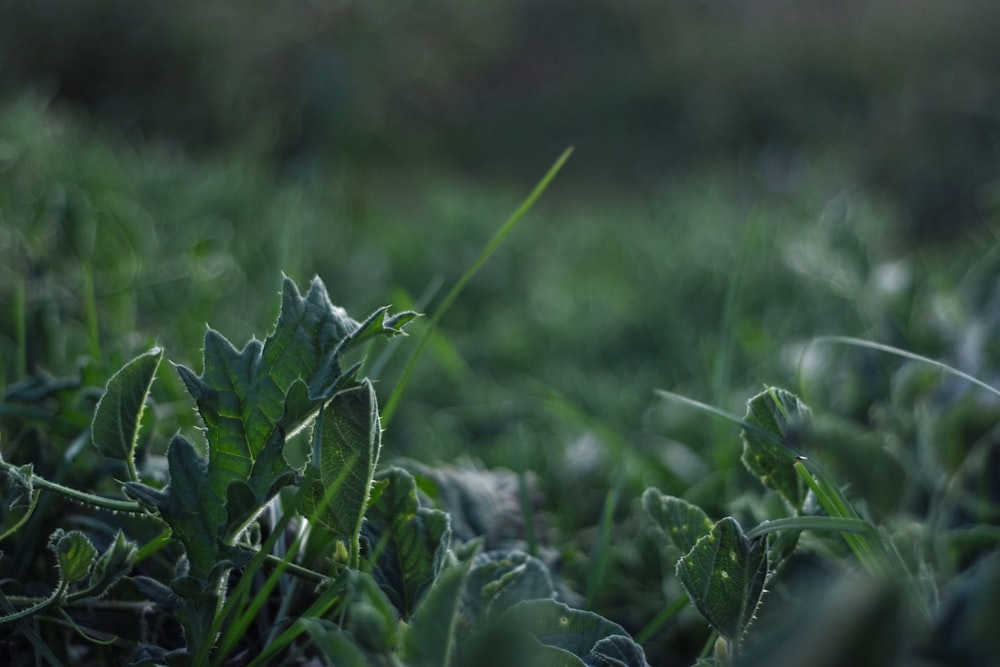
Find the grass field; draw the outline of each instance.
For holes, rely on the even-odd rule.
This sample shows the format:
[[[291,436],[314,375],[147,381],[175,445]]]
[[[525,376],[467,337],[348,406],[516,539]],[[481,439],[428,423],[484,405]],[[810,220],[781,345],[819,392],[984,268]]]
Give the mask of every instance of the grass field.
[[[485,535],[484,550],[517,548],[544,564],[559,600],[609,619],[637,641],[652,665],[681,664],[989,664],[1000,648],[985,628],[997,618],[998,461],[996,396],[927,360],[931,358],[997,387],[996,207],[984,206],[982,223],[933,241],[916,240],[895,203],[863,187],[832,153],[810,155],[779,172],[762,162],[702,166],[682,176],[611,186],[567,164],[430,331],[431,316],[552,162],[495,181],[438,165],[425,170],[365,164],[299,176],[237,151],[194,158],[160,143],[129,141],[36,96],[9,100],[0,114],[0,384],[6,387],[0,417],[0,449],[10,466],[34,465],[33,475],[96,494],[121,496],[122,472],[89,447],[91,416],[109,378],[126,362],[158,344],[171,362],[201,372],[206,324],[236,344],[267,337],[277,316],[283,274],[304,289],[318,275],[332,300],[359,320],[381,306],[427,313],[406,326],[410,336],[356,350],[383,408],[399,385],[407,360],[425,335],[427,344],[381,438],[380,489],[403,483],[385,470],[400,463],[416,478],[424,507],[450,512],[456,562],[472,563],[473,535],[499,521],[510,529]],[[119,664],[123,657],[182,663],[196,653],[188,625],[188,656],[171,628],[178,617],[141,577],[169,582],[168,562],[180,552],[150,526],[42,493],[30,518],[18,519],[32,493],[8,470],[3,576],[6,612],[29,609],[58,582],[45,542],[56,528],[78,529],[103,550],[120,527],[142,556],[115,581],[108,600],[158,602],[157,629],[103,644],[115,622],[69,597],[0,627],[7,655],[65,665],[81,650],[88,664]],[[325,612],[314,613],[310,592],[284,575],[279,594],[255,587],[245,609],[247,637],[203,638],[199,649],[216,664],[246,664],[272,644],[277,658],[294,665],[295,651],[386,664],[434,664],[435,659],[471,660],[490,640],[456,620],[461,647],[440,649],[418,610],[356,579],[320,569],[330,554],[315,546],[298,562],[329,578]],[[754,577],[720,598],[702,599],[674,563],[692,564],[696,540],[675,543],[649,503],[661,496],[670,512],[702,511],[722,541],[769,535],[763,567],[769,591],[758,610]],[[772,385],[790,390],[812,409],[811,417],[772,411],[783,451],[806,452],[820,491],[796,504],[765,474],[740,462],[755,433],[743,420],[748,400]],[[200,423],[178,374],[164,363],[148,400],[151,407],[136,436],[147,482],[159,489],[165,481],[167,443],[178,430],[194,438]],[[486,575],[440,566],[424,616],[443,611],[454,590]],[[842,520],[769,534],[762,522],[796,517]],[[927,356],[918,360],[828,336],[854,337]],[[301,636],[283,643],[263,627],[286,622]],[[581,664],[635,664],[635,655],[616,663],[593,652],[576,655]],[[386,516],[371,514],[356,539],[373,539]],[[750,605],[731,622],[714,610],[722,603]],[[279,515],[264,513],[256,533],[261,545]],[[256,562],[238,564],[263,578],[268,571]],[[336,529],[315,541],[341,546]]]

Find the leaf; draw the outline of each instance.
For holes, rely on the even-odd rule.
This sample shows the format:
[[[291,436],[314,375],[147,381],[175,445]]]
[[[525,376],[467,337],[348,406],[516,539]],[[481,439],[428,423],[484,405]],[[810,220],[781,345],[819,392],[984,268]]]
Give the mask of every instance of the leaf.
[[[799,513],[802,509],[807,491],[804,484],[793,468],[797,453],[786,444],[787,436],[791,429],[811,419],[811,411],[795,395],[783,389],[770,388],[750,399],[745,421],[761,430],[742,429],[744,445],[742,460],[745,466],[760,479],[762,483],[778,492]]]
[[[681,499],[663,494],[653,488],[648,488],[642,496],[642,505],[646,513],[653,521],[659,533],[685,553],[689,552],[699,539],[711,531],[713,523],[701,508]]]
[[[126,493],[146,505],[156,509],[171,528],[173,536],[183,544],[191,567],[192,576],[207,584],[210,573],[218,561],[220,531],[226,523],[226,506],[215,494],[209,482],[208,461],[199,455],[190,441],[179,434],[173,437],[168,445],[167,456],[171,476],[169,485],[163,491],[138,483],[125,483]]]
[[[409,618],[440,570],[450,542],[450,531],[448,517],[444,512],[420,506],[414,477],[401,468],[391,468],[377,476],[388,483],[376,502],[371,504],[366,515],[367,521],[363,529],[367,541],[377,558],[372,572],[383,589],[405,618]]]
[[[314,507],[321,502],[327,491],[349,466],[345,477],[325,507],[321,508],[318,517],[319,521],[332,530],[353,540],[357,539],[368,503],[381,444],[381,429],[375,392],[370,382],[365,381],[357,387],[335,395],[321,414],[314,431],[315,444],[314,463],[320,470],[319,480],[315,480],[303,504],[303,515],[312,516]]]
[[[397,643],[397,630],[399,623],[399,614],[370,574],[356,570],[348,570],[347,581],[348,610],[346,628],[363,647],[377,653],[385,653],[394,649]]]
[[[48,547],[56,555],[62,580],[66,583],[74,583],[84,580],[90,573],[97,555],[97,551],[88,538],[81,531],[72,531],[66,532],[61,529],[56,529],[50,536]]]
[[[640,667],[647,667],[642,648],[628,637],[628,633],[619,625],[593,612],[571,608],[554,600],[535,600],[522,602],[513,606],[502,615],[498,622],[503,625],[508,625],[529,632],[542,646],[568,652],[586,664],[602,664],[596,660],[604,659],[594,650],[606,655],[611,649],[605,639],[618,636],[633,645],[629,653],[638,656],[642,661],[635,663]],[[577,664],[572,661],[560,662],[558,664]]]
[[[469,581],[466,591],[466,607],[473,621],[490,621],[517,603],[526,600],[554,598],[556,593],[548,570],[542,561],[521,551],[510,550],[481,553],[473,558]]]
[[[40,490],[35,488],[32,481],[33,475],[33,467],[31,463],[18,467],[9,466],[5,470],[6,474],[2,476],[11,482],[10,488],[4,495],[0,509],[0,542],[16,532],[28,521],[38,502]]]
[[[454,652],[456,628],[470,564],[466,562],[448,568],[441,572],[415,612],[403,642],[403,654],[408,667],[448,667],[451,663]]]
[[[710,533],[699,540],[691,551],[678,561],[676,569],[677,575],[692,601],[710,624],[728,639],[737,643],[753,619],[761,598],[769,571],[766,539],[748,539],[737,521],[731,517],[726,517],[715,524]]]
[[[157,347],[133,359],[112,376],[96,408],[92,424],[92,441],[104,457],[127,461],[133,469],[135,450],[137,445],[142,414],[158,367],[163,357],[163,349]]]
[[[621,635],[615,635],[599,640],[595,645],[590,654],[599,659],[599,665],[610,667],[647,667],[645,656],[640,646],[630,637]]]
[[[125,538],[120,529],[116,534],[115,538],[104,553],[99,557],[93,569],[88,585],[88,596],[101,597],[118,581],[130,571],[135,562],[138,550],[135,544]]]
[[[295,622],[303,627],[319,648],[328,663],[341,667],[370,667],[372,663],[362,649],[358,647],[340,627],[328,620],[314,617],[299,617]]]

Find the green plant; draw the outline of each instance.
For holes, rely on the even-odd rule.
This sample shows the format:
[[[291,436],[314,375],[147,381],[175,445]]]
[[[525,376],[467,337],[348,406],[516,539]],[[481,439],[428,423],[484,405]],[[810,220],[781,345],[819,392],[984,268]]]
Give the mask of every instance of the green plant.
[[[332,304],[318,278],[304,295],[286,278],[280,316],[270,336],[238,349],[212,328],[205,335],[203,373],[176,366],[186,388],[195,401],[204,427],[204,451],[182,434],[172,436],[166,454],[169,483],[163,487],[145,479],[137,460],[144,458],[141,422],[164,351],[156,347],[129,362],[111,378],[95,412],[91,431],[93,443],[104,458],[121,464],[124,496],[110,497],[68,487],[34,474],[32,466],[0,462],[12,486],[5,536],[20,529],[38,504],[40,490],[54,491],[113,518],[126,515],[162,527],[151,541],[140,544],[120,529],[102,552],[84,531],[55,529],[49,539],[58,574],[52,594],[40,599],[2,595],[10,612],[2,620],[8,625],[66,614],[71,608],[138,596],[166,610],[184,628],[181,646],[136,642],[130,651],[134,664],[223,664],[237,649],[257,655],[254,664],[264,664],[305,634],[331,659],[382,664],[445,665],[456,655],[481,655],[494,636],[478,637],[494,620],[520,634],[535,632],[545,651],[574,654],[581,660],[623,643],[638,657],[643,654],[619,626],[558,603],[544,564],[520,552],[480,552],[478,541],[459,543],[452,541],[448,514],[421,501],[413,474],[395,466],[377,472],[382,430],[373,384],[357,375],[361,362],[345,366],[345,359],[368,340],[399,335],[416,314],[409,310],[392,316],[383,307],[360,323]],[[317,587],[314,594],[301,593],[304,610],[293,614],[283,599],[275,620],[282,632],[265,643],[246,647],[242,634],[269,599],[284,574]],[[142,573],[142,562],[162,552],[173,554],[177,565],[167,578]],[[291,543],[284,542],[291,523],[299,527]],[[544,633],[532,629],[539,622],[552,624]]]

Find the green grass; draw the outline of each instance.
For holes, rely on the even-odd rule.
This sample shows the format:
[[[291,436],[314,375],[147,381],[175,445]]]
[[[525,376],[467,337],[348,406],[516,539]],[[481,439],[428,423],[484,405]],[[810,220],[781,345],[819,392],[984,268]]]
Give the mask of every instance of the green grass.
[[[58,484],[100,495],[114,494],[126,471],[106,468],[89,444],[87,430],[101,387],[125,361],[159,343],[171,360],[198,369],[206,322],[233,340],[266,335],[283,271],[301,284],[316,274],[325,281],[332,300],[355,314],[391,304],[432,314],[410,325],[411,340],[370,348],[366,368],[387,403],[383,461],[415,459],[432,468],[481,462],[490,470],[511,469],[517,482],[507,497],[525,551],[547,561],[568,599],[624,626],[641,641],[651,664],[712,654],[709,626],[690,610],[692,598],[673,575],[674,547],[665,547],[654,536],[637,503],[646,488],[698,505],[713,521],[734,516],[749,538],[779,541],[804,531],[769,585],[745,647],[737,647],[747,665],[766,662],[766,646],[782,646],[781,629],[793,626],[821,646],[822,629],[786,619],[813,591],[804,582],[811,576],[839,576],[856,562],[876,576],[902,570],[922,595],[930,590],[951,605],[979,599],[967,589],[991,581],[991,561],[983,556],[996,546],[997,498],[989,464],[996,455],[996,355],[991,350],[1000,325],[992,313],[992,278],[998,265],[994,219],[948,245],[897,251],[900,231],[888,204],[854,188],[834,156],[815,156],[808,178],[796,191],[776,193],[726,164],[653,186],[602,189],[574,179],[571,160],[550,185],[566,155],[518,208],[547,165],[536,172],[490,184],[435,167],[414,175],[381,167],[346,169],[324,181],[284,182],[254,157],[217,156],[197,161],[96,133],[87,123],[26,97],[0,110],[0,447],[13,465],[33,464],[36,474]],[[740,418],[731,419],[762,384],[792,387],[816,413],[814,428],[788,435],[796,447],[811,447],[808,467],[819,505],[829,516],[797,515],[741,465]],[[290,622],[273,628],[269,650],[276,654],[306,637],[318,645],[338,645],[328,611],[360,615],[369,593],[330,590],[301,608],[271,608],[270,587],[286,585],[292,550],[251,568],[263,583],[237,586],[221,618],[239,619],[223,637],[227,652],[264,617]],[[76,507],[67,514],[43,494],[35,511],[4,547],[4,577],[51,584],[51,559],[43,542],[54,526],[94,528],[102,519]],[[148,457],[138,463],[148,480],[164,480],[166,438],[198,427],[182,384],[170,368],[161,369],[143,428],[137,434]],[[168,579],[178,555],[161,533],[128,517],[117,517],[143,545],[138,562],[149,575]],[[897,621],[949,650],[932,594],[924,619]],[[301,547],[300,560],[314,566],[336,558],[322,540]],[[39,648],[56,636],[51,628],[23,627],[25,639]],[[973,630],[955,641],[978,656],[984,642]],[[858,628],[844,641],[845,661],[864,645]],[[3,603],[24,601],[5,585]],[[347,556],[359,566],[359,542]],[[904,652],[922,649],[906,638]]]

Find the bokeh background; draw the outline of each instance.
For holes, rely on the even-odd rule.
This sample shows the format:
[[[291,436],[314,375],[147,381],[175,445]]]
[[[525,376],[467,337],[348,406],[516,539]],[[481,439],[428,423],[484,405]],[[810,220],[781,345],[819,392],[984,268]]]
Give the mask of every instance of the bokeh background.
[[[884,395],[893,359],[810,343],[823,333],[860,336],[927,354],[989,379],[997,373],[997,217],[1000,212],[1000,5],[991,1],[606,0],[411,1],[17,0],[0,4],[0,384],[10,387],[39,377],[98,378],[157,341],[173,361],[197,368],[206,322],[240,345],[274,322],[282,273],[303,284],[318,274],[335,300],[357,318],[384,304],[430,312],[566,146],[576,150],[554,183],[444,317],[385,436],[389,454],[435,463],[465,459],[535,472],[560,530],[586,543],[614,483],[625,500],[653,485],[714,510],[742,483],[734,428],[657,397],[659,387],[737,412],[764,383],[786,385],[827,409],[867,420],[874,396]],[[158,416],[175,426],[193,418],[175,377],[161,373]],[[611,588],[596,595],[608,615],[629,626],[644,612],[637,586],[624,601]],[[381,372],[378,391],[385,399],[414,343],[410,338]],[[7,414],[0,437],[16,444],[32,420]]]

